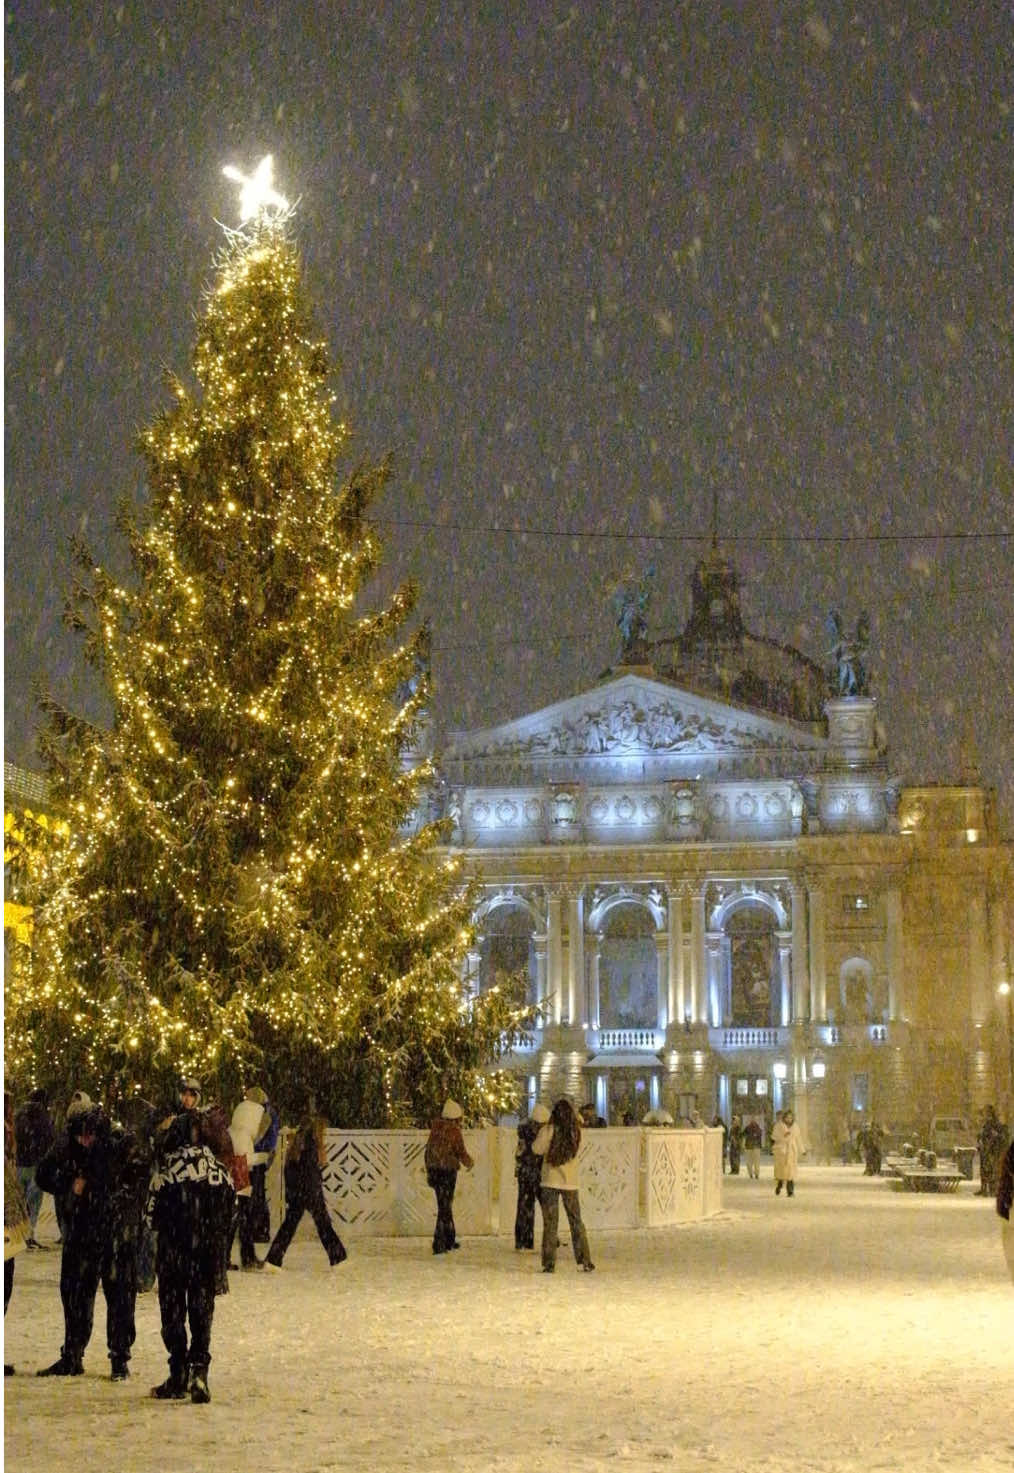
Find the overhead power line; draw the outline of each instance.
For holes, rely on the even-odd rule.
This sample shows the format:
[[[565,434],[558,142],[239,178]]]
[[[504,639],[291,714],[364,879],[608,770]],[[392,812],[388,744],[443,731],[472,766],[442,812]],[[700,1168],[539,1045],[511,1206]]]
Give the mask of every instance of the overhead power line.
[[[444,532],[553,538],[684,544],[708,543],[712,541],[712,533],[671,533],[656,531],[593,530],[577,528],[551,528],[396,518],[372,517],[375,524]],[[944,532],[892,533],[808,533],[792,532],[719,534],[718,541],[724,544],[768,543],[815,544],[869,544],[1008,541],[1014,536],[1014,531],[948,531]]]

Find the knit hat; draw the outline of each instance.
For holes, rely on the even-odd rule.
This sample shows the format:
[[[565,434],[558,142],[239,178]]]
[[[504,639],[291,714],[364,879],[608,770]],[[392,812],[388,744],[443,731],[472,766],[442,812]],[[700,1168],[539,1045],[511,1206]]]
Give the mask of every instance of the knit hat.
[[[199,1081],[193,1078],[183,1078],[180,1083],[180,1095],[184,1092],[191,1092],[195,1094],[199,1104],[202,1098],[202,1091]]]
[[[93,1108],[93,1103],[90,1097],[86,1092],[79,1090],[74,1093],[67,1108],[66,1117],[68,1121],[89,1111]]]
[[[462,1106],[452,1099],[448,1099],[443,1106],[442,1114],[442,1118],[452,1120],[458,1120],[463,1116]]]
[[[539,1124],[543,1124],[548,1122],[550,1118],[550,1112],[546,1106],[541,1103],[537,1103],[532,1110],[531,1117],[532,1121]]]
[[[262,1106],[266,1106],[268,1102],[268,1097],[265,1091],[258,1086],[251,1086],[245,1090],[245,1098]]]

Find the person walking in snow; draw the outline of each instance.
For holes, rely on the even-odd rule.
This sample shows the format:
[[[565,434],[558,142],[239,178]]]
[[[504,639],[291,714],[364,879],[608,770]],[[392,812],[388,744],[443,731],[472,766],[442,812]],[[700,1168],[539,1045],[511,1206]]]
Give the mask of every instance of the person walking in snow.
[[[156,1266],[162,1338],[169,1357],[169,1377],[150,1391],[156,1400],[183,1400],[189,1394],[193,1404],[209,1403],[208,1373],[217,1281],[223,1249],[232,1222],[234,1194],[230,1173],[201,1138],[202,1124],[195,1110],[186,1110],[170,1121],[159,1140],[159,1163],[152,1176],[145,1214],[157,1236]]]
[[[514,1234],[516,1251],[534,1249],[534,1232],[535,1206],[540,1186],[542,1167],[542,1158],[534,1154],[532,1147],[539,1130],[551,1117],[545,1105],[538,1103],[533,1109],[530,1119],[519,1124],[517,1132],[518,1140],[515,1155],[515,1174],[517,1182],[517,1205]]]
[[[470,1170],[474,1163],[465,1146],[461,1127],[462,1107],[452,1099],[448,1099],[443,1107],[441,1116],[433,1120],[424,1153],[428,1184],[435,1193],[437,1208],[437,1216],[432,1246],[433,1253],[437,1255],[459,1248],[453,1216],[453,1203],[458,1171],[463,1166]]]
[[[533,1146],[534,1153],[543,1159],[540,1193],[543,1219],[542,1270],[547,1273],[554,1273],[558,1236],[559,1207],[561,1199],[570,1225],[572,1246],[577,1264],[586,1272],[594,1271],[587,1234],[581,1216],[579,1196],[578,1154],[581,1140],[581,1130],[578,1118],[569,1100],[561,1098],[554,1106],[548,1123],[542,1126]]]
[[[755,1118],[750,1118],[743,1130],[743,1143],[746,1159],[748,1178],[759,1180],[761,1150],[763,1139],[763,1133],[761,1125]]]
[[[256,1254],[252,1212],[252,1174],[255,1166],[263,1165],[266,1158],[255,1150],[255,1138],[260,1133],[264,1107],[254,1099],[246,1098],[234,1108],[229,1128],[233,1152],[232,1174],[236,1197],[234,1226],[229,1245],[238,1231],[240,1250],[240,1268],[245,1271],[259,1271],[263,1266]]]
[[[36,1373],[41,1376],[74,1376],[83,1374],[83,1357],[92,1332],[96,1293],[101,1282],[107,1308],[107,1344],[113,1381],[125,1381],[129,1375],[128,1364],[135,1335],[135,1307],[137,1288],[137,1258],[144,1190],[148,1180],[148,1161],[132,1134],[112,1127],[101,1106],[92,1104],[87,1093],[78,1091],[68,1109],[65,1133],[37,1165],[36,1183],[61,1203],[64,1223],[60,1281],[65,1326],[62,1350],[56,1362]]]
[[[794,1195],[796,1170],[801,1152],[801,1137],[792,1109],[780,1113],[772,1130],[772,1143],[774,1163],[775,1193],[779,1195],[784,1184],[788,1198]]]
[[[738,1175],[740,1172],[741,1158],[743,1146],[743,1127],[739,1116],[733,1115],[729,1130],[728,1139],[728,1160],[730,1174]]]
[[[326,1163],[325,1135],[326,1121],[318,1115],[310,1101],[302,1115],[287,1149],[284,1168],[286,1214],[264,1260],[265,1265],[273,1269],[281,1269],[284,1257],[304,1213],[310,1212],[331,1267],[337,1267],[347,1256],[343,1243],[332,1225],[324,1195],[322,1171]]]

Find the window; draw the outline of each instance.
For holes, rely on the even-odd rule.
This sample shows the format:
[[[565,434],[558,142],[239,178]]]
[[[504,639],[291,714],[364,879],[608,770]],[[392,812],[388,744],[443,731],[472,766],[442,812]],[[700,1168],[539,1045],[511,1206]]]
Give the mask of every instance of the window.
[[[866,893],[843,894],[842,901],[844,912],[849,915],[870,912],[870,896]]]

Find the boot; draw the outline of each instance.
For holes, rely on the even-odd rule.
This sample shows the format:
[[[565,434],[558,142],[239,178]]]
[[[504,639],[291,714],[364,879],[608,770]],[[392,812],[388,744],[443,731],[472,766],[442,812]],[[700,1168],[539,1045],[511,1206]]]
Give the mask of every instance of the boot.
[[[211,1400],[206,1371],[202,1368],[195,1368],[191,1371],[190,1382],[190,1397],[193,1404],[207,1404]]]
[[[787,1196],[791,1198],[794,1196],[794,1182],[790,1180],[787,1184]]]
[[[150,1394],[152,1398],[160,1400],[184,1400],[187,1394],[187,1382],[184,1374],[172,1371],[166,1381],[157,1386],[152,1388]]]
[[[129,1379],[129,1371],[126,1357],[115,1357],[111,1359],[111,1372],[110,1379],[114,1382],[122,1382]]]
[[[775,1194],[780,1195],[782,1188],[783,1183],[780,1179],[776,1183]]]
[[[62,1352],[60,1356],[52,1365],[37,1371],[37,1376],[43,1377],[56,1376],[75,1376],[83,1374],[83,1365],[80,1359],[69,1357]]]

